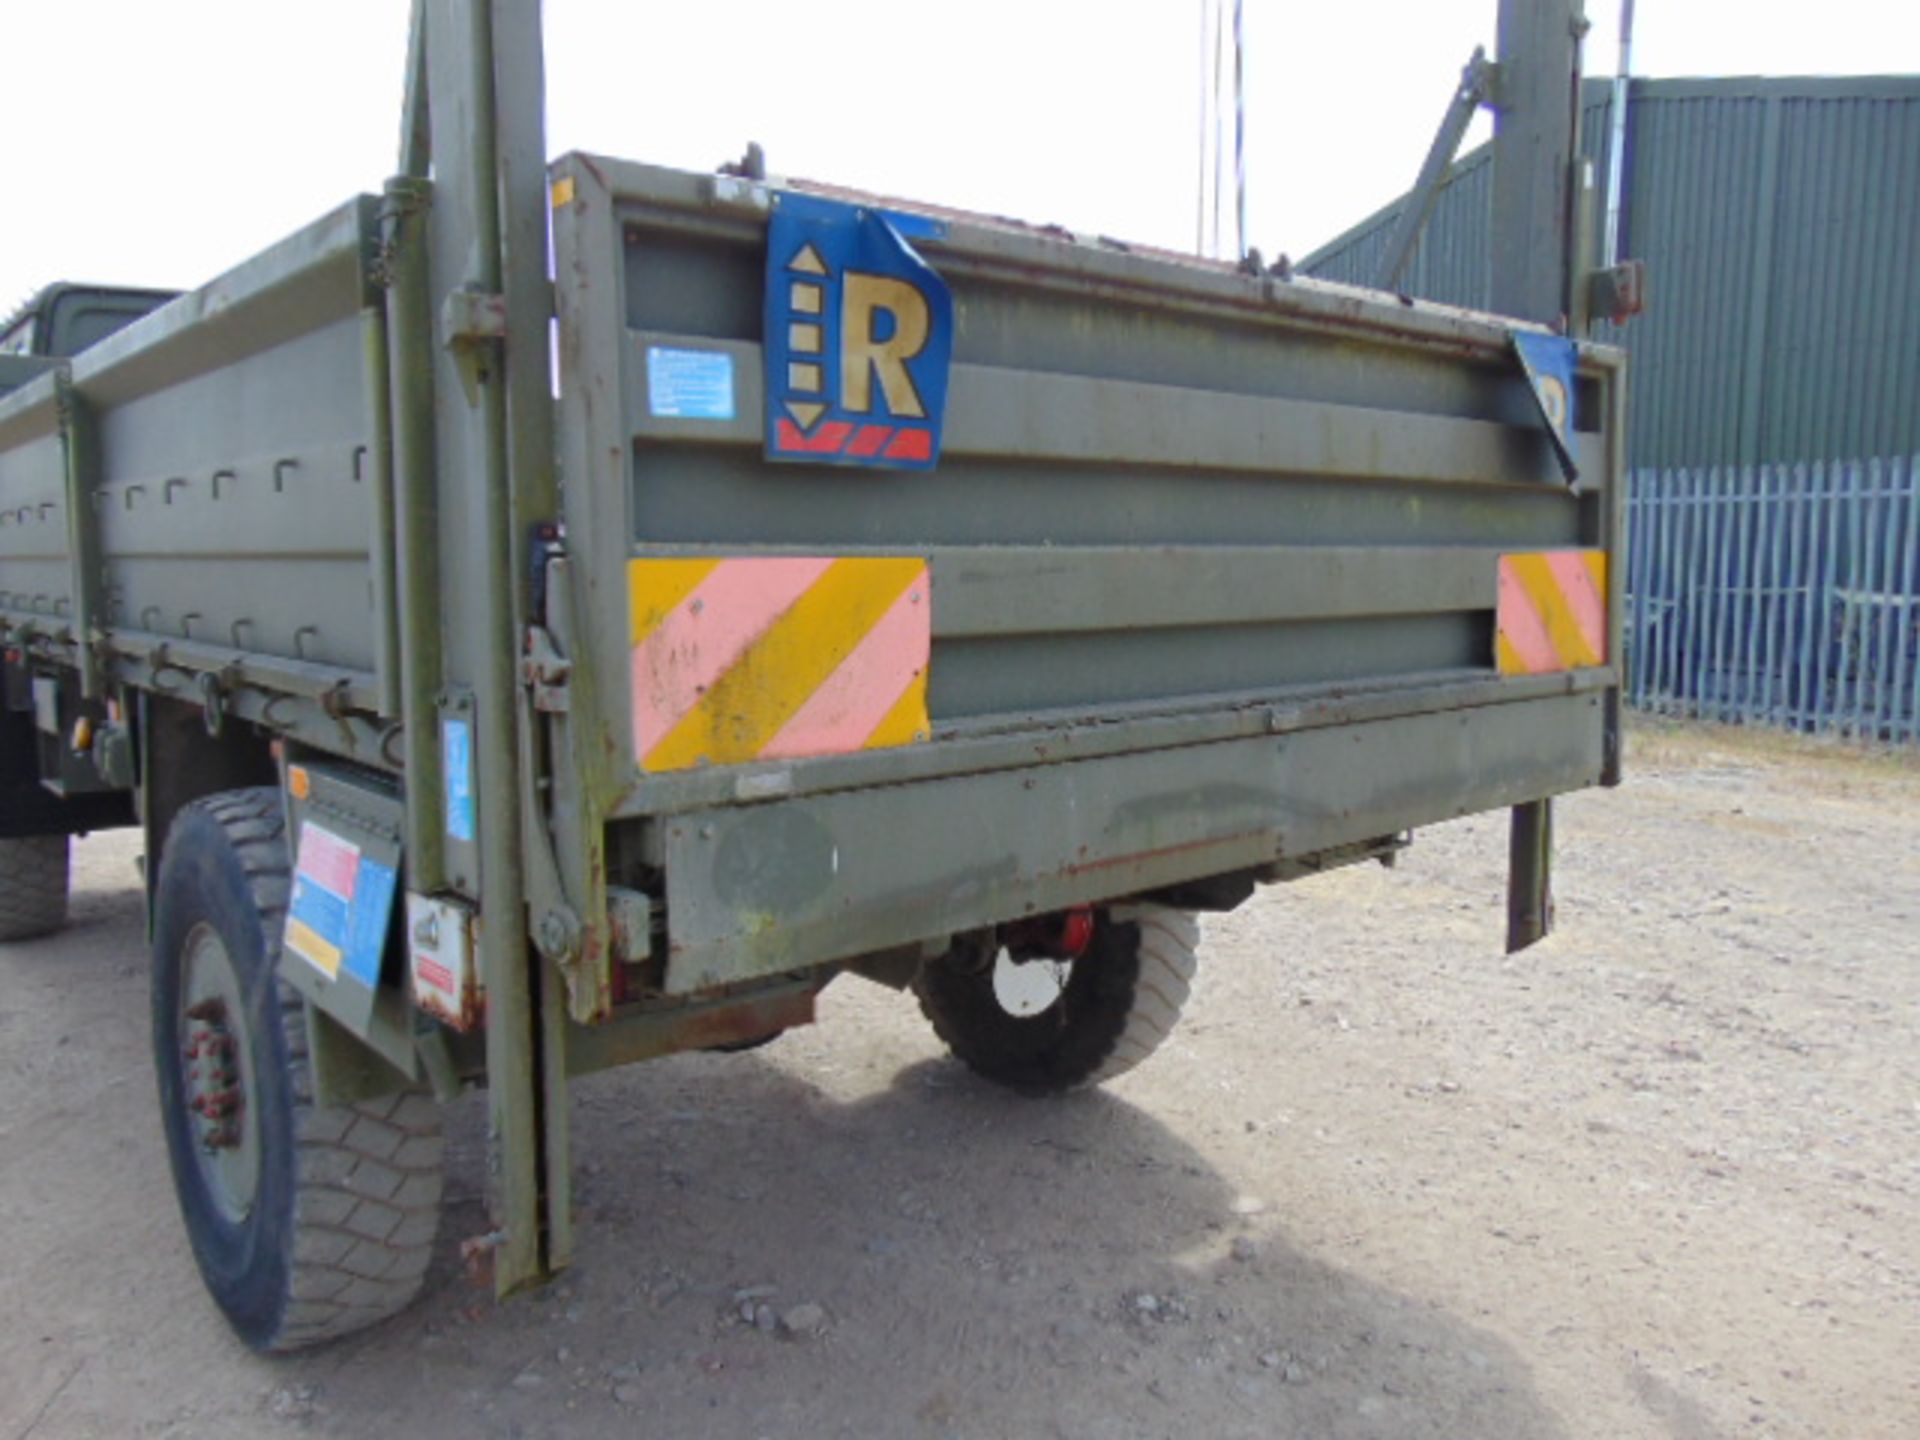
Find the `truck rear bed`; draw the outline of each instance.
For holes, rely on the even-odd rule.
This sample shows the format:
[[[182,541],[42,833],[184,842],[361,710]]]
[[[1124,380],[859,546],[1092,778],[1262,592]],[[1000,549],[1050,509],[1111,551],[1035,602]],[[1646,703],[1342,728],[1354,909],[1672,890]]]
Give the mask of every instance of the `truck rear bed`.
[[[1618,538],[1620,364],[1612,350],[1580,347],[1574,486],[1565,481],[1503,321],[1270,274],[1255,276],[982,220],[915,217],[915,245],[953,293],[953,355],[943,451],[934,469],[896,472],[768,462],[761,387],[768,220],[779,193],[761,184],[573,156],[555,166],[562,521],[546,620],[569,662],[566,699],[554,709],[553,839],[560,883],[587,932],[570,965],[576,1017],[602,1016],[613,1001],[608,886],[643,895],[665,950],[650,947],[639,989],[681,995],[1080,904],[1227,874],[1273,876],[1433,820],[1551,795],[1607,778],[1616,741],[1618,596],[1589,662],[1504,674],[1495,648],[1502,557],[1612,553]],[[109,678],[200,699],[381,769],[395,769],[400,667],[396,546],[375,202],[364,198],[71,362],[90,447],[63,447],[58,385],[45,375],[0,402],[0,608],[13,634],[74,658],[94,636]],[[649,663],[635,626],[657,576],[692,561],[752,570],[771,561],[925,567],[920,709],[880,740],[651,763],[642,743]],[[724,356],[732,390],[723,419],[669,414],[649,391],[650,352]],[[470,611],[473,579],[454,523],[442,528],[443,625]],[[449,831],[455,890],[479,898],[470,842]]]
[[[1597,783],[1610,769],[1617,677],[1602,656],[1539,675],[1501,674],[1494,643],[1502,556],[1612,551],[1617,538],[1619,370],[1611,351],[1582,347],[1573,487],[1564,478],[1503,321],[1320,284],[1240,273],[948,215],[916,225],[916,248],[953,291],[954,345],[944,447],[934,471],[891,472],[767,463],[761,387],[768,216],[780,193],[750,182],[570,156],[555,167],[568,546],[596,621],[570,636],[606,678],[593,725],[621,780],[605,811],[638,838],[614,848],[664,874],[668,992],[684,992],[1043,911],[1233,872],[1286,873],[1287,863],[1434,821]],[[600,588],[638,561],[780,557],[921,557],[929,568],[931,612],[925,738],[844,754],[649,770],[633,739],[644,652],[624,627],[599,623],[630,600]],[[737,391],[728,418],[687,418],[649,393],[650,353],[724,354]]]
[[[567,1267],[572,1251],[566,1083],[572,1074],[690,1049],[750,1046],[812,1018],[815,995],[843,970],[914,987],[949,1049],[991,1080],[1049,1092],[1112,1078],[1166,1037],[1197,964],[1195,910],[1232,908],[1258,885],[1392,853],[1413,825],[1514,804],[1508,944],[1545,931],[1551,796],[1618,771],[1622,374],[1618,354],[1484,316],[819,188],[547,154],[537,0],[415,6],[397,175],[226,275],[68,358],[0,356],[0,604],[5,698],[0,837],[27,840],[0,891],[43,892],[70,833],[135,821],[146,830],[156,1077],[177,1194],[209,1290],[249,1345],[286,1349],[362,1328],[408,1302],[429,1265],[440,1192],[437,1096],[487,1084],[490,1231],[465,1249],[505,1294]],[[1495,209],[1516,307],[1536,316],[1589,292],[1573,255],[1547,256],[1567,162],[1572,26],[1508,26],[1557,56],[1501,71],[1548,76],[1544,102],[1503,82],[1500,175],[1529,182]],[[339,1175],[393,1162],[407,1189],[342,1260]]]

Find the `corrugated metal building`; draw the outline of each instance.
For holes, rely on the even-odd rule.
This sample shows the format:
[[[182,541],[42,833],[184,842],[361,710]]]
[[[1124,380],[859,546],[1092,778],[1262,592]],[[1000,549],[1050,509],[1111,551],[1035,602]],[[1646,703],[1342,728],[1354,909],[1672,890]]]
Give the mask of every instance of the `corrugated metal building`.
[[[1629,101],[1621,248],[1648,263],[1649,310],[1606,338],[1626,344],[1633,355],[1629,455],[1635,469],[1908,456],[1920,451],[1920,77],[1904,77],[1634,80]],[[1482,146],[1455,165],[1402,285],[1410,294],[1480,308],[1487,304],[1491,149]],[[1400,205],[1396,201],[1302,262],[1310,275],[1373,284]],[[1605,211],[1609,97],[1607,81],[1587,81],[1582,148],[1596,162],[1595,251]]]

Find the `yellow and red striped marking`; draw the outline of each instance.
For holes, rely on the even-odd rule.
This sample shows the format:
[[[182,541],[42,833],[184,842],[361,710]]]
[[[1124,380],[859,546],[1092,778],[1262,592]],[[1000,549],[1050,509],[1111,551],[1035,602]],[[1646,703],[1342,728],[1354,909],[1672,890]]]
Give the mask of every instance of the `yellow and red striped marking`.
[[[1604,664],[1607,658],[1606,553],[1599,550],[1565,550],[1500,556],[1496,617],[1496,657],[1499,673],[1506,675],[1542,674]]]
[[[630,560],[629,567],[633,746],[643,768],[654,772],[763,759],[791,759],[900,745],[926,739],[931,597],[927,562],[919,557],[743,557]]]

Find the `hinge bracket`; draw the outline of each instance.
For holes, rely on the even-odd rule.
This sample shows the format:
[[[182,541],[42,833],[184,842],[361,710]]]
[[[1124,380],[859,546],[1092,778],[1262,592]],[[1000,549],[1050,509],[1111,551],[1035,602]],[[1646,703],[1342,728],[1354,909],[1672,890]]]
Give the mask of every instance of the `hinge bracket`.
[[[534,625],[527,628],[521,663],[522,682],[531,689],[534,709],[549,713],[566,713],[570,707],[568,687],[572,663],[559,651],[550,634],[543,626]]]

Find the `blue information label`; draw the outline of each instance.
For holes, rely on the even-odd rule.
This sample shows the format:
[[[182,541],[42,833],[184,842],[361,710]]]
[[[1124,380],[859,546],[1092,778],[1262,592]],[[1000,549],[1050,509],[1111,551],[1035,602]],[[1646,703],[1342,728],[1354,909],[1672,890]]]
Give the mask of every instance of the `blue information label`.
[[[310,962],[332,981],[346,977],[372,990],[379,985],[397,882],[396,869],[367,857],[356,843],[308,818],[302,822],[285,937],[287,948]]]
[[[289,915],[334,950],[343,951],[348,929],[351,902],[345,897],[329,890],[305,876],[296,876],[289,905]]]
[[[342,970],[370,988],[376,988],[379,983],[396,884],[396,870],[362,856],[347,929]]]
[[[647,352],[649,408],[655,417],[729,421],[736,418],[733,357],[725,352],[650,346]]]
[[[471,843],[475,837],[475,810],[472,786],[471,728],[468,721],[446,717],[442,725],[446,833],[454,840]]]

